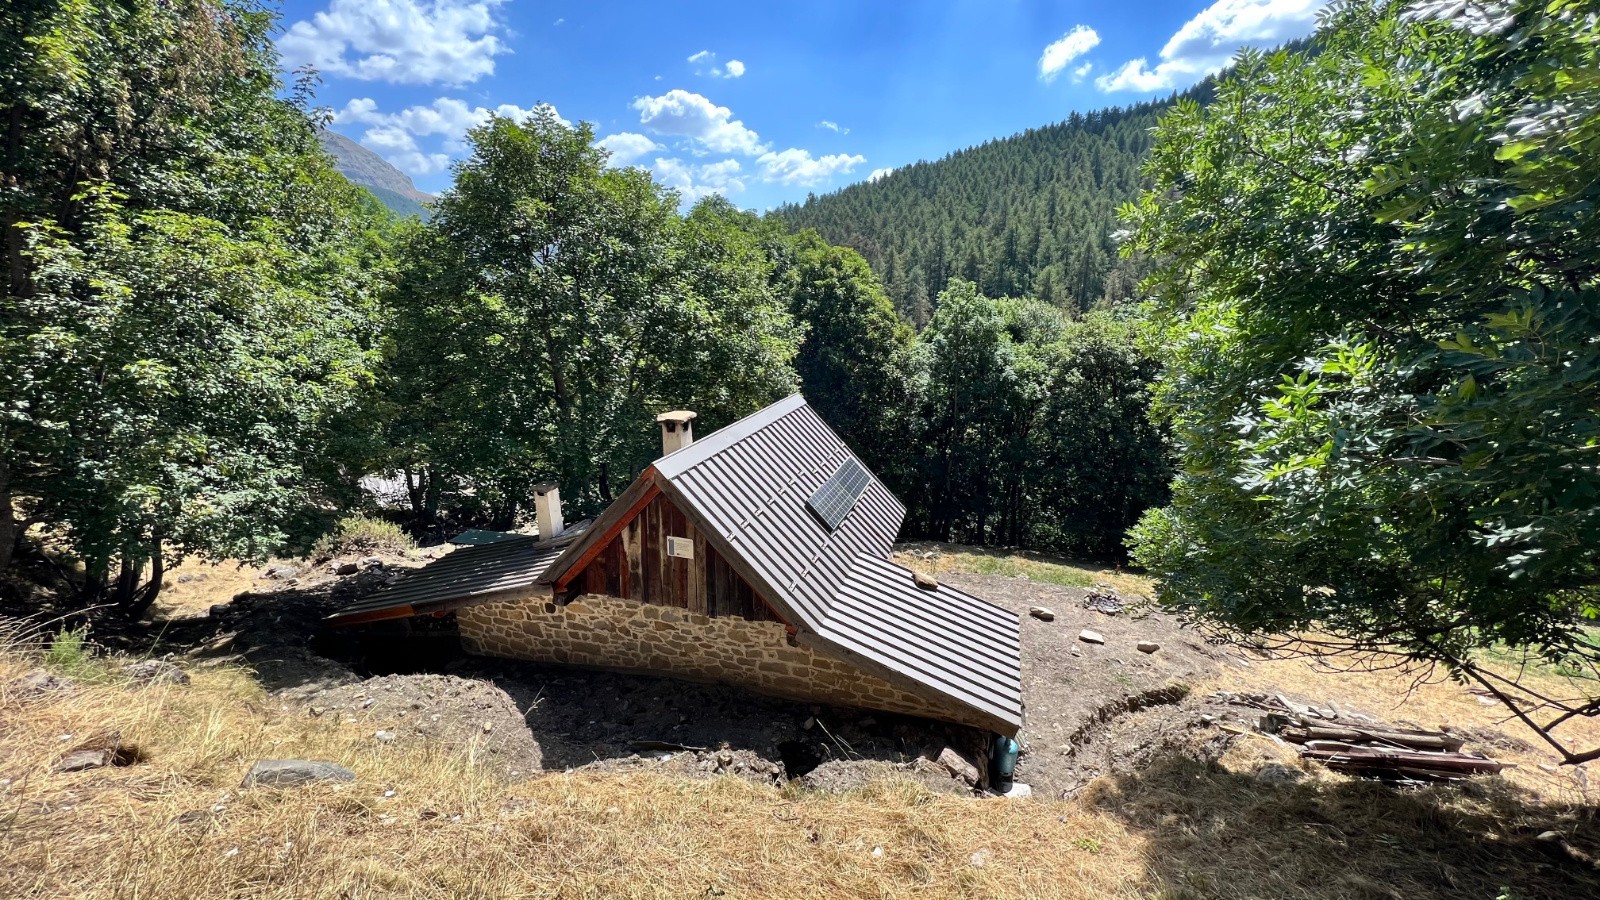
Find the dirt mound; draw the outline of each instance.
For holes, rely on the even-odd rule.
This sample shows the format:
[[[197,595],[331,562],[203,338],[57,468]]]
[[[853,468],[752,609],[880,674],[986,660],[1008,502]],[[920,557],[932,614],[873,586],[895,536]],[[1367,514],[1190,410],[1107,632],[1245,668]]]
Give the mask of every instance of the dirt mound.
[[[542,770],[540,748],[516,704],[506,692],[490,682],[439,674],[384,675],[315,692],[306,700],[309,714],[335,716],[347,723],[362,723],[373,730],[374,740],[399,744],[426,743],[454,750],[469,749],[480,764],[491,766],[511,777],[525,776]]]

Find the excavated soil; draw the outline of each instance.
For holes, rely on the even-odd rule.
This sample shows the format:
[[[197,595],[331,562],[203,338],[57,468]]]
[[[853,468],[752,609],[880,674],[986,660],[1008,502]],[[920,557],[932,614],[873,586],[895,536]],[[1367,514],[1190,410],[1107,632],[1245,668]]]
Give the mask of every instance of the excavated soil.
[[[546,771],[651,767],[692,776],[732,775],[766,783],[793,780],[816,790],[850,790],[893,770],[941,791],[969,792],[972,786],[935,761],[946,747],[975,760],[986,736],[965,728],[895,715],[796,703],[727,686],[462,656],[448,619],[429,621],[430,631],[368,631],[360,643],[322,633],[320,619],[422,561],[383,557],[360,560],[355,574],[335,575],[340,559],[314,567],[264,569],[243,594],[208,610],[106,635],[105,642],[123,650],[176,652],[193,664],[241,663],[252,668],[265,688],[285,703],[371,729],[374,741],[471,749],[475,761],[514,779]],[[1247,713],[1192,695],[1189,687],[1234,661],[1176,620],[1128,598],[1114,615],[1085,606],[1086,591],[1002,576],[946,574],[945,582],[1017,612],[1022,619],[1022,679],[1026,721],[1016,779],[1046,798],[1072,795],[1097,776],[1135,772],[1158,757],[1176,753],[1201,760],[1219,758],[1235,737],[1218,722],[1249,722]],[[1049,622],[1029,613],[1044,606],[1054,615]],[[1085,629],[1099,634],[1100,643],[1082,640]],[[1158,645],[1154,652],[1140,652],[1141,641]]]

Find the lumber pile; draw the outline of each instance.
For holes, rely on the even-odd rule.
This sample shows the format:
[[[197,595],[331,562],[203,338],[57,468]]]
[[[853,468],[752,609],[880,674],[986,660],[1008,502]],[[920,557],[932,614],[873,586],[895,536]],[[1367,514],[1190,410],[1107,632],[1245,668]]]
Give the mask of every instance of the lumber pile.
[[[1236,706],[1248,706],[1263,710],[1259,730],[1300,746],[1300,757],[1317,761],[1333,770],[1354,775],[1400,781],[1427,781],[1450,780],[1495,773],[1512,766],[1479,754],[1463,752],[1463,738],[1446,732],[1396,728],[1378,723],[1364,716],[1342,714],[1336,708],[1321,709],[1292,702],[1282,695],[1238,694],[1223,692],[1215,698]]]

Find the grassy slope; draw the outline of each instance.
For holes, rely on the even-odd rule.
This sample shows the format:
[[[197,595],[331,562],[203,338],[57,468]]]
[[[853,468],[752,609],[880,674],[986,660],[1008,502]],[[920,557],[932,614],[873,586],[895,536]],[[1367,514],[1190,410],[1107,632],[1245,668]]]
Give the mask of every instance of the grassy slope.
[[[1556,853],[1536,835],[1554,828],[1583,846],[1595,842],[1595,793],[1570,772],[1546,773],[1535,754],[1501,753],[1522,768],[1465,788],[1400,792],[1323,773],[1300,785],[1264,784],[1251,774],[1265,760],[1293,760],[1287,750],[1256,734],[1240,739],[1218,767],[1173,758],[1135,776],[1099,782],[1073,802],[974,800],[933,795],[908,782],[888,781],[849,796],[820,795],[753,785],[733,778],[689,781],[658,775],[554,774],[507,784],[473,766],[474,746],[421,752],[377,743],[367,727],[274,704],[244,670],[196,668],[193,686],[136,689],[109,678],[66,696],[24,700],[5,686],[41,658],[24,645],[0,650],[0,896],[177,897],[772,897],[776,898],[903,897],[1496,897],[1506,886],[1516,898],[1600,896],[1600,875]],[[1390,673],[1323,674],[1300,662],[1256,660],[1198,688],[1276,689],[1427,723],[1496,728],[1500,716],[1450,684],[1425,685],[1407,694],[1408,681]],[[358,772],[355,784],[283,791],[237,789],[254,759],[288,757],[330,758]],[[1059,561],[948,549],[937,560],[941,572],[975,569],[1062,583],[1105,580],[1103,573]],[[66,774],[52,772],[53,761],[96,731],[117,729],[145,758],[131,767]],[[178,824],[180,814],[215,810],[204,822]]]

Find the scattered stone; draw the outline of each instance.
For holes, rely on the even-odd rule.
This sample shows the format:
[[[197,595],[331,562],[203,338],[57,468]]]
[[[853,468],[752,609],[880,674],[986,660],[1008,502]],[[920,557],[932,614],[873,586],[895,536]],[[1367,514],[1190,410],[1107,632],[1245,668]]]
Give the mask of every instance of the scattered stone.
[[[974,786],[978,783],[980,775],[978,768],[971,763],[964,755],[952,748],[945,746],[936,759],[937,763],[945,768],[952,776],[961,780],[970,786]]]
[[[1079,639],[1081,642],[1100,645],[1105,645],[1105,638],[1098,632],[1086,629],[1080,632]]]
[[[1216,716],[1210,715],[1202,715],[1199,720],[1202,725],[1208,726],[1216,724],[1218,720]]]
[[[1087,593],[1083,602],[1084,608],[1110,615],[1117,615],[1123,610],[1124,604],[1121,598],[1110,586],[1101,584]]]
[[[481,726],[483,733],[487,734],[493,731],[493,723],[485,721]]]
[[[384,566],[384,561],[382,558],[375,556],[369,556],[361,559],[361,565],[368,567]]]
[[[333,574],[342,576],[356,574],[359,570],[359,564],[353,560],[336,564],[332,567]]]
[[[1292,784],[1302,780],[1307,776],[1304,772],[1298,769],[1278,763],[1269,763],[1262,766],[1256,773],[1256,779],[1264,783],[1285,784]]]
[[[919,589],[932,591],[938,588],[938,581],[928,574],[921,572],[913,572],[913,578],[914,582]]]
[[[20,697],[32,699],[54,693],[69,691],[77,685],[72,679],[53,674],[40,668],[31,670],[11,682],[9,689]]]
[[[1145,640],[1137,642],[1137,650],[1142,653],[1148,654],[1152,654],[1156,652],[1160,649],[1160,644],[1154,641]]]
[[[275,565],[267,569],[264,574],[265,578],[276,580],[286,580],[294,578],[299,574],[299,570],[293,566],[285,565]]]
[[[982,868],[985,866],[992,854],[991,851],[986,848],[973,852],[969,858],[970,865],[975,868]]]
[[[380,743],[391,743],[396,739],[396,735],[393,731],[380,730],[374,733],[374,738]]]
[[[424,808],[419,811],[418,815],[419,819],[426,821],[438,818],[440,814],[437,811],[430,808]]]
[[[195,576],[188,574],[179,575],[176,580],[178,584],[186,584],[195,580]]]
[[[319,781],[344,783],[353,782],[356,777],[352,770],[330,762],[303,760],[262,760],[255,763],[243,779],[242,787],[262,786],[273,787],[291,787]]]
[[[166,660],[154,659],[144,659],[122,666],[118,673],[123,677],[143,685],[169,684],[176,685],[188,685],[191,681],[190,676],[178,666]]]
[[[1034,606],[1030,609],[1029,614],[1034,618],[1047,622],[1055,620],[1055,614],[1053,610],[1047,607]]]
[[[1025,783],[1017,782],[1013,782],[1012,787],[1001,795],[1008,799],[1024,799],[1032,796],[1032,790],[1031,786]]]
[[[56,763],[55,771],[64,773],[75,772],[105,767],[112,763],[112,754],[108,750],[86,749],[71,752]]]
[[[809,731],[816,727],[817,721],[815,715],[807,718],[801,726],[803,730]]]
[[[325,714],[326,710],[324,707],[318,706],[312,706],[307,710],[312,717],[320,717]]]

